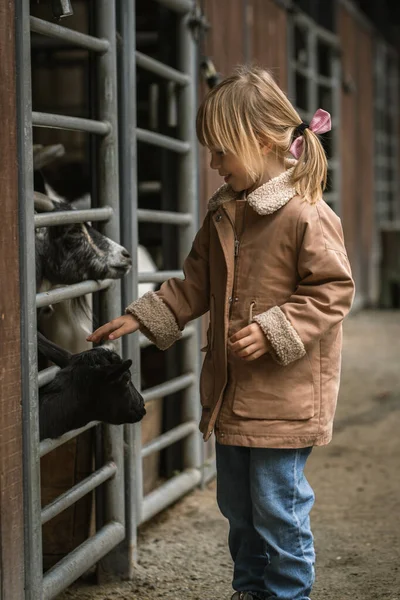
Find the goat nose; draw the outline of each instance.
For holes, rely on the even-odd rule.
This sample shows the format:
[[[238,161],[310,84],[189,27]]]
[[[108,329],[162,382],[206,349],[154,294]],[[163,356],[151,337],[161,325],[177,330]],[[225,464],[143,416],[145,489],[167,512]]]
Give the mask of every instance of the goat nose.
[[[125,249],[122,250],[122,255],[125,259],[126,258],[130,259],[131,257],[130,253]]]

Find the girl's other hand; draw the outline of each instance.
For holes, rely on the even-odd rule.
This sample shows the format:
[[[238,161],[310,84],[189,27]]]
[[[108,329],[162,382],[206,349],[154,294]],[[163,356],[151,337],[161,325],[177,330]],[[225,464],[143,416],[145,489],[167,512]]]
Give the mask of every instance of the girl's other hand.
[[[240,330],[231,337],[228,342],[228,349],[238,357],[246,361],[250,361],[255,360],[270,351],[270,346],[267,338],[260,327],[257,323],[252,323]]]
[[[98,343],[102,341],[117,339],[124,335],[135,332],[139,329],[140,325],[134,316],[129,314],[126,314],[115,319],[110,322],[103,325],[86,338],[88,342]]]

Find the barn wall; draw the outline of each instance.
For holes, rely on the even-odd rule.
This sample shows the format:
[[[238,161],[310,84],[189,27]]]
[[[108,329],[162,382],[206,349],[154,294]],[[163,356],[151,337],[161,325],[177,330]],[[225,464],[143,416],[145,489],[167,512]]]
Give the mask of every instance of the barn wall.
[[[369,288],[369,266],[372,259],[372,251],[374,208],[374,197],[373,148],[374,144],[373,113],[373,30],[366,30],[363,24],[342,5],[339,11],[339,35],[341,44],[343,83],[341,109],[341,157],[342,165],[341,214],[346,244],[356,283],[358,300],[362,302],[368,298]]]
[[[276,80],[282,89],[286,91],[287,87],[288,71],[287,48],[287,13],[282,7],[277,5],[274,0],[252,0],[252,61],[261,66],[270,70]]]
[[[0,572],[0,597],[4,599],[22,599],[24,595],[23,482],[22,463],[22,430],[20,344],[20,309],[18,233],[18,200],[16,88],[14,6],[14,2],[1,2],[0,7],[0,113],[2,117],[1,167],[0,174],[2,217],[2,231],[0,237]]]
[[[211,26],[206,38],[203,52],[212,59],[217,71],[224,77],[232,73],[236,65],[248,62],[269,69],[281,87],[287,89],[287,12],[273,0],[210,0],[204,0],[204,12]],[[200,149],[201,160],[200,177],[200,194],[201,216],[205,214],[207,201],[212,194],[222,183],[221,178],[208,167],[209,156],[206,150]],[[200,87],[200,101],[208,91],[204,83]]]

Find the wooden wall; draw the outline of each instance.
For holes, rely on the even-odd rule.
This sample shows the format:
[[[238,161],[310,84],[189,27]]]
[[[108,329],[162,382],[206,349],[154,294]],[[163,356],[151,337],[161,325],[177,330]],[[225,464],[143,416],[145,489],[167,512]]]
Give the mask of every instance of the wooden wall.
[[[357,287],[357,296],[360,301],[368,300],[370,285],[370,266],[372,259],[372,252],[374,217],[374,175],[373,152],[374,145],[373,92],[373,31],[368,29],[341,5],[339,15],[339,32],[342,54],[342,75],[343,83],[341,107],[341,156],[342,170],[341,213],[346,243]]]
[[[252,0],[252,18],[253,22],[252,49],[252,61],[261,66],[269,69],[280,86],[283,90],[287,90],[288,71],[287,48],[287,13],[272,0]]]
[[[14,1],[0,2],[0,107],[2,138],[0,148],[0,175],[2,218],[3,225],[0,237],[0,598],[18,600],[24,598],[23,478],[22,467],[22,430],[20,344],[20,307],[18,235],[18,191],[16,115],[15,29]]]
[[[247,63],[255,64],[270,70],[283,89],[287,89],[287,13],[282,7],[278,6],[274,0],[231,0],[204,0],[204,12],[211,26],[205,41],[204,53],[213,60],[216,70],[224,77],[229,75],[237,65]],[[208,164],[209,159],[207,150],[201,149],[200,186],[201,210],[201,217],[205,214],[207,201],[212,194],[223,182],[217,173],[211,171]],[[208,90],[204,84],[200,86],[200,100]]]

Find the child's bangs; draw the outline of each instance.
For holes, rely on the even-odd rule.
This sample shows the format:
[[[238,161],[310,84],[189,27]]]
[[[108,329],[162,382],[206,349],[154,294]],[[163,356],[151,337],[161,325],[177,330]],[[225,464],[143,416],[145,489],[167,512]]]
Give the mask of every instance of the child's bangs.
[[[233,128],[229,123],[224,110],[222,110],[222,103],[214,96],[208,96],[200,107],[197,117],[196,126],[197,136],[201,144],[209,148],[221,150],[225,152],[232,151],[236,146],[236,141]]]

